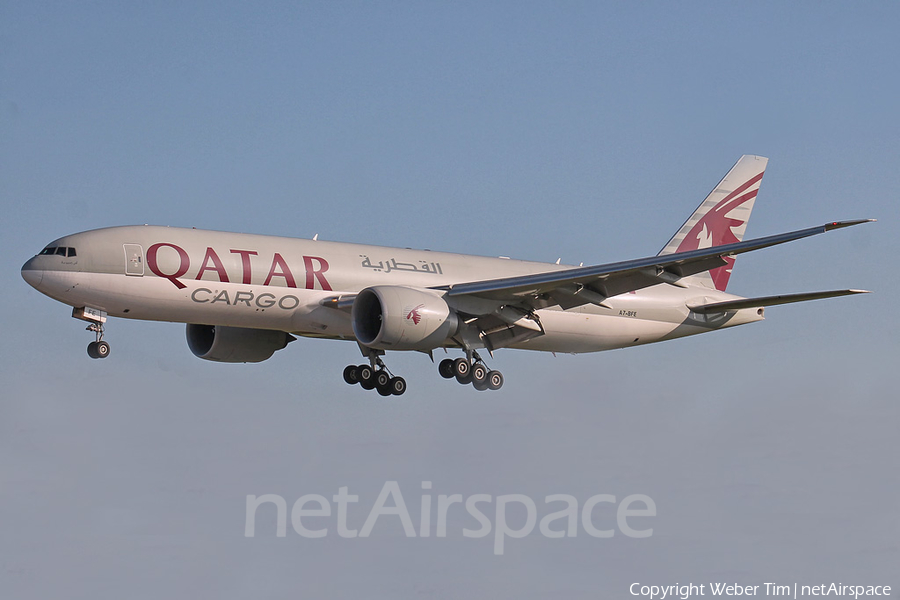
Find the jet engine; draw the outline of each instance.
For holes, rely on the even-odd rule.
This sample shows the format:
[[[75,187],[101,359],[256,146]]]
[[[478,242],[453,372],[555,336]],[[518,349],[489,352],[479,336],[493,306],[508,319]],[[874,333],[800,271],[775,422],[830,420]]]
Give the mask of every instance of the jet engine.
[[[261,362],[271,357],[275,351],[282,349],[296,337],[282,331],[207,325],[187,324],[186,335],[189,348],[195,356],[207,360],[230,363]]]
[[[439,292],[402,286],[373,286],[359,292],[352,306],[352,325],[355,336],[362,345],[379,349],[406,350],[429,350],[439,346],[448,338],[456,334],[459,327],[459,320],[456,313],[451,309]]]

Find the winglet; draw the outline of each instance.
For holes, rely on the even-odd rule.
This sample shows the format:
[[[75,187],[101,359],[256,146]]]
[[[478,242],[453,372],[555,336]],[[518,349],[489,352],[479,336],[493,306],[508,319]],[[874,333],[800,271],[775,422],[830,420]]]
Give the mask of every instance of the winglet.
[[[825,231],[829,231],[842,228],[853,226],[864,223],[872,222],[876,222],[878,219],[862,219],[858,220],[842,221],[837,221],[825,224]]]

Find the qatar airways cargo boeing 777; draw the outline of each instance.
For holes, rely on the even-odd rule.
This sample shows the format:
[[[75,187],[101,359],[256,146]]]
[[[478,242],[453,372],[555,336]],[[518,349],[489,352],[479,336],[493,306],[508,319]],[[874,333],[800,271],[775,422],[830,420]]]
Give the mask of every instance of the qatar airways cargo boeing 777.
[[[570,266],[427,251],[156,226],[112,227],[68,235],[53,242],[22,266],[23,279],[45,295],[73,307],[73,316],[86,321],[96,337],[87,348],[91,358],[105,358],[111,350],[103,335],[108,316],[187,323],[187,343],[196,357],[221,362],[260,362],[298,336],[356,341],[367,363],[344,368],[344,381],[387,395],[404,393],[406,380],[392,375],[381,358],[389,350],[419,351],[431,355],[436,348],[461,350],[461,357],[440,361],[439,373],[480,390],[501,388],[503,375],[488,368],[478,351],[514,348],[566,353],[594,352],[667,340],[761,320],[766,306],[861,293],[852,289],[746,298],[725,293],[736,255],[861,223],[867,220],[844,221],[746,241],[742,239],[768,159],[744,155],[656,256],[593,266]]]

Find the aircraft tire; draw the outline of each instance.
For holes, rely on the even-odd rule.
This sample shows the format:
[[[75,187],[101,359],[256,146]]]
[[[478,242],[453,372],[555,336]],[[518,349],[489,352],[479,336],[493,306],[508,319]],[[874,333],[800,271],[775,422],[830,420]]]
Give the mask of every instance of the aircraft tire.
[[[391,378],[387,372],[383,370],[376,371],[374,376],[375,386],[380,389],[382,388],[389,389],[389,386]]]
[[[376,385],[375,388],[380,396],[389,396],[393,393],[389,385]]]
[[[481,381],[473,380],[472,383],[474,388],[479,391],[484,391],[488,389],[489,385],[486,379]]]
[[[469,377],[471,370],[471,365],[466,358],[459,358],[453,361],[454,370],[454,374],[458,379],[461,377]]]
[[[440,361],[438,369],[440,374],[443,378],[450,379],[455,376],[454,367],[454,360],[449,358]]]
[[[353,365],[348,365],[343,372],[343,378],[346,383],[352,385],[359,383],[359,380],[357,374],[357,366]]]
[[[110,345],[104,341],[100,341],[96,343],[95,351],[98,358],[105,358],[109,355],[111,350]]]
[[[398,396],[404,394],[407,388],[407,385],[404,378],[400,377],[395,377],[390,380],[389,387],[392,394]]]
[[[494,390],[499,390],[502,386],[504,382],[503,375],[499,371],[493,370],[488,373],[487,380],[488,385],[489,389]]]
[[[90,358],[95,359],[99,358],[97,351],[97,342],[90,342],[87,347],[87,352]]]
[[[480,363],[476,363],[476,364],[472,366],[471,373],[471,377],[473,382],[478,383],[486,382],[488,375],[488,370],[485,365]]]
[[[367,390],[372,390],[375,386],[375,373],[371,366],[363,364],[357,367],[357,377],[361,386],[362,387]]]

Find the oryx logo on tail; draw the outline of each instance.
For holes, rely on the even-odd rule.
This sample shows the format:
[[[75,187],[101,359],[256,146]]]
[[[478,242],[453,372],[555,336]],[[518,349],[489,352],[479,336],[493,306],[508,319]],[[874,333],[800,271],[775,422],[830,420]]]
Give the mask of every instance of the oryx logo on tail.
[[[767,159],[755,156],[743,156],[706,198],[661,251],[660,255],[670,254],[708,248],[742,241],[767,163]],[[698,283],[724,291],[730,277],[735,258],[725,257],[725,265],[694,277]]]
[[[683,252],[739,242],[741,240],[735,233],[736,228],[744,228],[749,217],[749,210],[740,215],[732,213],[738,208],[756,198],[759,190],[758,184],[764,175],[760,173],[732,192],[699,219],[677,248],[676,252]]]

